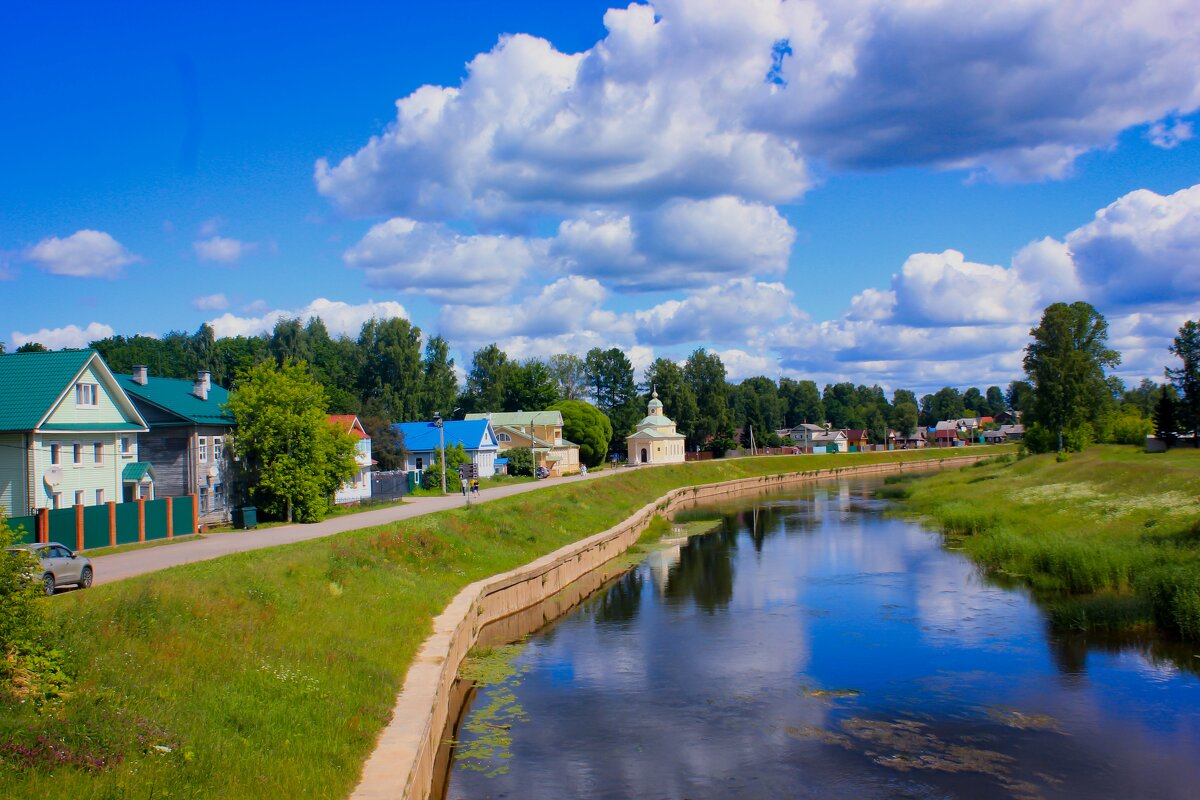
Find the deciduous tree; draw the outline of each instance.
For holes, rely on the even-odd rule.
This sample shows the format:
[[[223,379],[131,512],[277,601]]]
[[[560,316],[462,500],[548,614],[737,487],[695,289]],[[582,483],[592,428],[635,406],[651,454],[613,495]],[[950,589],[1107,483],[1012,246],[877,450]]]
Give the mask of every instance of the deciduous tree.
[[[1179,400],[1176,411],[1177,420],[1183,430],[1191,432],[1193,436],[1192,440],[1195,447],[1200,447],[1200,325],[1194,320],[1188,320],[1180,329],[1168,350],[1183,361],[1181,368],[1167,368],[1166,375],[1179,393]]]
[[[612,427],[610,421],[598,408],[582,400],[562,400],[550,406],[548,410],[557,410],[562,414],[564,422],[564,438],[580,446],[580,460],[589,467],[597,466],[604,462],[612,436]]]
[[[268,361],[254,367],[238,377],[227,407],[238,422],[232,445],[248,482],[250,496],[255,504],[273,517],[306,522],[318,520],[326,514],[338,487],[357,472],[354,438],[328,423],[325,392],[305,365],[286,360],[280,367]]]
[[[1120,364],[1120,354],[1107,347],[1108,326],[1105,318],[1088,303],[1080,301],[1071,304],[1055,303],[1045,308],[1040,324],[1031,331],[1032,340],[1025,350],[1024,367],[1033,389],[1031,420],[1057,436],[1059,451],[1064,448],[1064,436],[1070,428],[1073,435],[1066,437],[1069,449],[1080,449],[1090,437],[1091,421],[1111,402],[1103,368]]]

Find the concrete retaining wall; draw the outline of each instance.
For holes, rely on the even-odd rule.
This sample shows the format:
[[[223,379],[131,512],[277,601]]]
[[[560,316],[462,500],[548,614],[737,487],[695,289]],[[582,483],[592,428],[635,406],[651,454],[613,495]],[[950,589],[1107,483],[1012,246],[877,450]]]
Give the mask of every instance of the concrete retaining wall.
[[[995,455],[988,453],[930,461],[885,463],[758,477],[677,489],[645,506],[614,527],[581,540],[509,572],[467,585],[433,622],[433,633],[426,639],[410,667],[392,715],[364,769],[359,784],[351,797],[355,800],[425,800],[434,781],[439,741],[454,705],[452,691],[460,665],[484,626],[534,606],[612,560],[634,544],[656,514],[669,514],[677,508],[732,495],[745,494],[830,479],[964,465]]]

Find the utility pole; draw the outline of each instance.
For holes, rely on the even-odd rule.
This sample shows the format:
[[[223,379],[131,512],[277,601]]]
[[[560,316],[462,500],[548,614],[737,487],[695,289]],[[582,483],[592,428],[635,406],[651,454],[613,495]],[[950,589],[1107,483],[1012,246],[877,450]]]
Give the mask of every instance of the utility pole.
[[[441,484],[443,497],[447,494],[446,471],[446,463],[443,420],[440,412],[434,412],[434,424],[439,430],[440,461],[441,463]]]

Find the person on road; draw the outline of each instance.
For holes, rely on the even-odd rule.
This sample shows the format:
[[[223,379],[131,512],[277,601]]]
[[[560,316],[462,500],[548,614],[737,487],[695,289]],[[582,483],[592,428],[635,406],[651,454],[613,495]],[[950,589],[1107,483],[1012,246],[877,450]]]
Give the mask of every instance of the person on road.
[[[472,494],[478,496],[479,492],[479,483],[478,479],[471,480],[471,490]]]

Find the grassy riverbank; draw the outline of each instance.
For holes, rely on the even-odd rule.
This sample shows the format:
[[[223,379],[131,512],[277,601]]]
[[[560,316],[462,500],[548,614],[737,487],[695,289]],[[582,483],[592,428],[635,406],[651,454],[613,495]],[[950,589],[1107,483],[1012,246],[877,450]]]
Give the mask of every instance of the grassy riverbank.
[[[935,460],[949,454],[932,451],[831,456],[765,457],[632,470],[598,480],[551,486],[540,491],[309,542],[234,555],[48,599],[51,630],[70,681],[65,697],[36,708],[37,687],[25,687],[17,698],[0,700],[0,796],[18,798],[342,798],[350,791],[387,718],[407,667],[438,613],[465,584],[514,567],[617,522],[672,488],[739,478],[899,460]]]
[[[1186,640],[1200,641],[1200,452],[1180,448],[1165,454],[1147,454],[1128,446],[1098,446],[1058,463],[1052,454],[1017,459],[1005,459],[917,480],[892,482],[880,494],[905,499],[907,508],[935,521],[953,543],[994,574],[1028,584],[1048,611],[1053,624],[1061,629],[1123,631],[1156,628]]]

